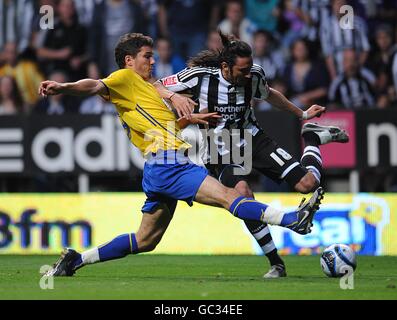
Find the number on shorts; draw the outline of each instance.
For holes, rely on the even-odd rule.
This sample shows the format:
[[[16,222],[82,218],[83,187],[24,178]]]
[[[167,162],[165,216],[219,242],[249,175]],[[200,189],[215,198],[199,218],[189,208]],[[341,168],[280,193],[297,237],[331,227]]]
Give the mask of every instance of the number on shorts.
[[[281,148],[277,148],[276,151],[279,154],[277,155],[275,152],[272,152],[270,155],[271,159],[272,158],[282,167],[285,163],[278,155],[279,155],[285,160],[287,161],[291,159],[292,157],[290,154],[283,149]]]

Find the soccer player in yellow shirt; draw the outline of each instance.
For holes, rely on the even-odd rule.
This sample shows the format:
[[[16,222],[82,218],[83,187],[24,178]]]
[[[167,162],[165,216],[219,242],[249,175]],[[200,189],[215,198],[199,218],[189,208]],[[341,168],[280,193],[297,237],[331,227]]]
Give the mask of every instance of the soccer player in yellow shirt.
[[[81,253],[69,248],[65,249],[61,257],[47,275],[58,276],[72,276],[76,270],[88,264],[121,258],[129,254],[135,254],[154,250],[164,234],[172,218],[178,200],[186,201],[191,206],[194,200],[200,203],[224,208],[240,219],[261,221],[270,224],[283,226],[303,235],[311,231],[313,216],[318,209],[324,192],[320,187],[307,202],[301,204],[296,211],[286,213],[261,203],[251,198],[242,197],[236,190],[224,186],[214,178],[210,176],[205,168],[193,164],[185,154],[190,145],[181,139],[179,123],[172,109],[166,105],[150,82],[152,67],[155,62],[153,56],[153,39],[141,34],[131,33],[121,37],[115,49],[115,57],[120,69],[103,80],[86,79],[71,83],[59,83],[52,81],[45,81],[40,84],[39,93],[44,96],[60,94],[66,94],[86,96],[99,95],[113,103],[117,110],[121,121],[131,142],[138,147],[147,159],[144,169],[142,185],[147,198],[142,209],[143,214],[141,223],[137,232],[120,235],[109,242]],[[205,116],[192,115],[188,100],[176,111],[184,122],[196,123],[211,118],[212,114]],[[170,94],[170,100],[182,98],[176,94]]]

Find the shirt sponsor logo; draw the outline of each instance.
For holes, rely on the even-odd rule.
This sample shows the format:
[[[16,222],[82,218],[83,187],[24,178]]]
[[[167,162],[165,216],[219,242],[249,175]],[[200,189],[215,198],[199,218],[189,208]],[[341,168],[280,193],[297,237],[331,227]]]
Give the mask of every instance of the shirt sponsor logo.
[[[178,83],[178,79],[176,75],[172,76],[170,76],[163,79],[162,81],[164,86],[169,86],[174,85]]]

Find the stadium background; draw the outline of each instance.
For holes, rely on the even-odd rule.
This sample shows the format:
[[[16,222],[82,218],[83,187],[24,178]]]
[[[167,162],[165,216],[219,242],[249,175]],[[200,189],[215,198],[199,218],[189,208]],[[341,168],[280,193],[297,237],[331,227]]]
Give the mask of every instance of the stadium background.
[[[235,34],[253,46],[255,62],[263,66],[271,84],[301,107],[316,103],[326,105],[329,111],[317,122],[341,126],[349,132],[351,140],[348,144],[322,147],[325,164],[324,185],[327,192],[312,234],[299,237],[277,227],[271,229],[275,243],[282,254],[317,254],[328,244],[340,242],[352,245],[358,253],[368,255],[397,255],[397,193],[397,116],[396,112],[397,70],[397,1],[391,1],[239,1],[140,1],[114,0],[108,1],[80,0],[45,1],[18,0],[0,2],[0,193],[0,254],[57,254],[63,246],[72,246],[82,250],[102,243],[121,233],[138,229],[144,196],[141,192],[142,158],[128,142],[111,107],[96,97],[84,100],[61,98],[40,99],[36,93],[39,82],[47,78],[70,82],[85,77],[100,78],[115,70],[113,59],[114,43],[121,34],[131,31],[149,33],[156,41],[156,78],[176,72],[183,68],[188,57],[202,49],[220,47],[215,28]],[[218,210],[195,204],[191,209],[181,203],[163,241],[154,253],[260,254],[260,250],[241,222]],[[301,156],[300,122],[292,116],[278,111],[264,103],[255,105],[256,116],[264,129],[294,155]],[[337,89],[344,72],[333,74],[326,61],[346,49],[355,49],[362,58],[356,68],[365,68],[364,83],[350,97],[351,104],[346,105]],[[344,43],[329,49],[328,33],[339,32],[329,28],[332,15],[332,5],[351,4],[361,28],[360,42]],[[277,185],[265,178],[255,174],[249,177],[257,198],[273,205],[289,209],[297,204],[301,196],[292,192],[285,184]],[[56,16],[54,29],[40,29],[40,8],[43,4],[53,6]],[[291,76],[293,69],[308,65],[303,82]],[[316,11],[322,20],[315,21]]]

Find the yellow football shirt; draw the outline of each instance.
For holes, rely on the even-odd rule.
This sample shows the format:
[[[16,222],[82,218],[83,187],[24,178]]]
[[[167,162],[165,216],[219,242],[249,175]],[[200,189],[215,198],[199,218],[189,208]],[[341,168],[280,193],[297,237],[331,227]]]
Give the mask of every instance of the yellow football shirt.
[[[36,104],[40,97],[37,92],[37,89],[42,81],[44,81],[44,77],[38,69],[35,63],[26,60],[22,60],[14,67],[8,64],[7,64],[0,68],[0,78],[7,75],[14,78],[18,86],[19,90],[24,102],[30,105]]]
[[[114,104],[118,112],[122,124],[131,142],[145,155],[151,152],[156,152],[160,150],[185,150],[191,146],[180,137],[180,129],[176,121],[176,117],[172,111],[168,108],[152,84],[146,81],[139,75],[131,69],[121,69],[109,75],[106,79],[101,80],[108,89],[108,95],[103,97]]]

